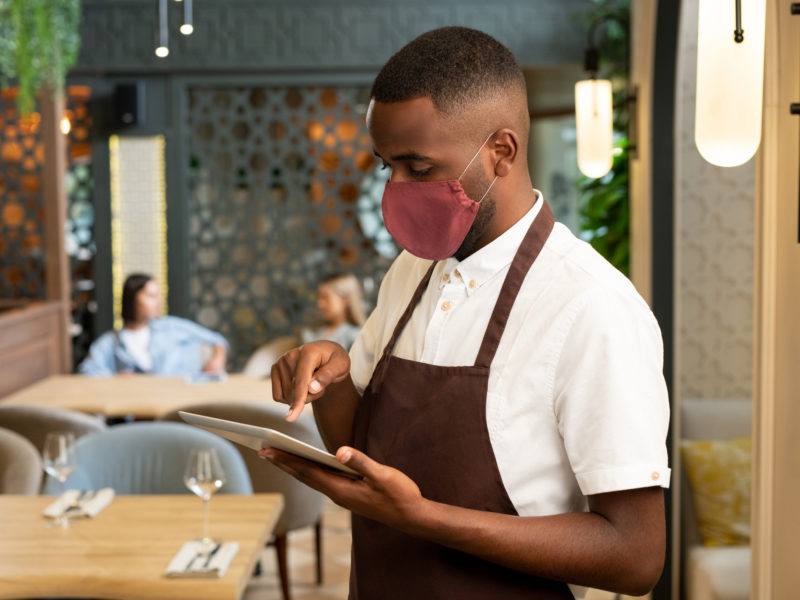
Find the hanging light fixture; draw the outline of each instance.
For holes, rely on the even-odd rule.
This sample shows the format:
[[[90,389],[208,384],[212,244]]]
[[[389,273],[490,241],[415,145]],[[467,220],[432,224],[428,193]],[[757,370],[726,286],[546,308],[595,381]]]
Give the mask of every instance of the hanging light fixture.
[[[169,55],[168,40],[168,29],[167,6],[167,0],[159,0],[158,17],[159,26],[158,35],[158,45],[155,50],[155,54],[160,58],[163,58]]]
[[[183,0],[184,10],[183,22],[180,28],[180,32],[185,35],[191,35],[193,32],[193,19],[192,0]]]
[[[590,73],[590,78],[575,83],[575,100],[578,168],[588,177],[599,178],[609,172],[613,163],[612,152],[613,131],[612,106],[613,108],[611,82],[606,79],[596,79],[597,65],[597,51],[593,47],[586,50],[586,70]]]
[[[608,15],[594,21],[589,30],[586,50],[584,56],[584,68],[590,77],[575,84],[575,102],[578,167],[583,174],[592,178],[602,177],[610,171],[613,164],[613,98],[611,81],[607,79],[597,79],[599,60],[599,53],[594,41],[594,33],[599,25],[615,18]],[[635,95],[631,95],[626,101],[635,101]]]
[[[765,0],[699,0],[695,129],[695,140],[698,150],[705,160],[717,166],[731,167],[743,164],[754,155],[760,143],[762,114],[766,7]]]

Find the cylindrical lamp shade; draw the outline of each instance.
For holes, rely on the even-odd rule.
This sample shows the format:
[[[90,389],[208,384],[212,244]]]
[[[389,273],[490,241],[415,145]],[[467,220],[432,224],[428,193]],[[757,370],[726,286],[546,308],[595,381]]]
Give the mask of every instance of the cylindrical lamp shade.
[[[699,0],[695,134],[696,147],[704,159],[715,165],[729,167],[741,165],[754,155],[759,145],[761,134],[765,32],[765,0],[741,0],[741,19],[745,37],[741,43],[734,42],[735,19],[735,1]]]
[[[589,79],[577,82],[575,86],[577,149],[578,167],[587,177],[598,178],[609,172],[612,166],[612,139],[613,134],[612,111],[612,89],[610,80]]]

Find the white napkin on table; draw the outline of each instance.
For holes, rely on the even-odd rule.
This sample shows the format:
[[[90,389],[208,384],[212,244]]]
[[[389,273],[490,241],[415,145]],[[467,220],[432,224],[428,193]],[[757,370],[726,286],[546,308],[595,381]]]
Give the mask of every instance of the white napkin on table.
[[[77,508],[69,511],[69,517],[75,517],[83,516],[90,517],[94,517],[111,503],[114,497],[114,492],[113,488],[108,487],[100,490],[86,500],[81,502]],[[77,501],[80,497],[82,492],[78,490],[67,490],[52,503],[46,507],[43,513],[46,517],[55,518],[59,517]]]
[[[191,541],[185,543],[167,566],[164,577],[173,578],[196,578],[223,577],[239,548],[238,542],[230,542],[221,544],[206,566],[206,557],[198,554],[202,543],[198,541]]]

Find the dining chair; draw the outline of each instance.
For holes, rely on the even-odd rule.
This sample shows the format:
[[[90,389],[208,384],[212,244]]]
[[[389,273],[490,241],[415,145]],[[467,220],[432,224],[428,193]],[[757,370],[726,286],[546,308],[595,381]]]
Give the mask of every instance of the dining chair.
[[[40,491],[42,472],[42,461],[39,453],[35,446],[25,437],[11,430],[0,428],[0,493],[9,494],[37,495]]]
[[[137,422],[117,425],[78,439],[75,445],[79,467],[68,477],[66,484],[68,488],[96,490],[105,487],[112,487],[117,494],[174,494],[191,493],[183,482],[184,472],[191,450],[197,448],[212,448],[217,451],[226,480],[219,493],[252,494],[253,490],[247,469],[240,455],[231,443],[220,437],[187,424],[156,422]],[[56,494],[60,489],[52,478],[45,484],[45,493]]]
[[[270,375],[272,365],[277,361],[280,356],[292,348],[300,344],[297,338],[290,336],[279,337],[257,348],[247,361],[242,371],[243,374],[256,377],[265,377]]]
[[[0,404],[0,427],[12,430],[29,439],[41,454],[47,433],[54,431],[63,431],[72,432],[76,438],[91,433],[106,429],[105,421],[101,418],[62,408],[5,404]]]
[[[73,433],[76,439],[87,434],[107,429],[104,419],[76,411],[55,407],[29,406],[24,405],[0,404],[0,427],[16,432],[29,440],[41,455],[47,433],[55,431],[64,431]],[[40,471],[39,476],[41,489],[44,473]]]
[[[254,491],[258,493],[281,493],[284,497],[284,510],[274,529],[272,543],[276,549],[277,560],[284,600],[289,600],[290,590],[287,560],[287,532],[309,527],[314,527],[316,559],[316,578],[318,584],[322,582],[321,517],[324,504],[324,496],[293,478],[265,460],[260,459],[254,450],[237,445],[249,472]],[[313,417],[309,411],[303,412],[297,421],[290,423],[285,420],[286,408],[277,404],[258,404],[228,401],[220,401],[186,406],[179,410],[274,429],[320,448],[324,448]],[[160,416],[161,420],[182,421],[176,410]]]

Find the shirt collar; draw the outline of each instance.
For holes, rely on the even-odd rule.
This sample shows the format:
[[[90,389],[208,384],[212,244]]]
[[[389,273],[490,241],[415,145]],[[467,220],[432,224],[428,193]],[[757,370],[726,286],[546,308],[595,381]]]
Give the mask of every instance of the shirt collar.
[[[541,192],[534,189],[536,200],[533,207],[511,227],[497,238],[476,252],[461,261],[451,257],[443,261],[443,275],[439,283],[440,289],[450,281],[462,283],[468,296],[479,288],[496,274],[510,264],[532,223],[539,212],[544,202]]]

